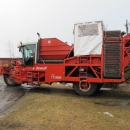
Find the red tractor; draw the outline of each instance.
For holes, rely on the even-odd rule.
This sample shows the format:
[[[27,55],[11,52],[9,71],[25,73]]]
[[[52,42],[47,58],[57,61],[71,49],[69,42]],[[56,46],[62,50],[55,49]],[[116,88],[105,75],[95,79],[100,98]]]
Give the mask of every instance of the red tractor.
[[[43,38],[45,39],[39,38],[38,43],[28,43],[19,45],[19,50],[22,54],[22,61],[18,60],[12,60],[8,66],[3,66],[1,69],[1,74],[3,74],[4,79],[5,83],[9,86],[20,85],[26,83],[32,85],[50,84],[54,82],[58,82],[73,83],[73,87],[76,93],[80,95],[87,96],[93,95],[98,90],[102,87],[104,83],[120,83],[125,82],[124,74],[125,72],[125,68],[129,65],[130,61],[130,34],[125,35],[119,30],[108,31],[104,31],[102,21],[96,21],[94,22],[90,22],[75,24],[74,31],[74,44],[70,46],[56,38]]]

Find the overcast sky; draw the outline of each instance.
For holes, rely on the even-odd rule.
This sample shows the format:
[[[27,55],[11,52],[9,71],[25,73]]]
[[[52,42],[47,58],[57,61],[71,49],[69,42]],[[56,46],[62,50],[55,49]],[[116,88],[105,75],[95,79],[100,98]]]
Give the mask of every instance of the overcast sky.
[[[12,44],[15,56],[18,57],[19,55],[17,52],[17,45],[18,45],[20,41],[25,42],[30,42],[37,41],[37,34],[35,33],[39,32],[41,36],[41,38],[46,38],[55,37],[65,42],[68,42],[69,44],[73,43],[73,28],[75,23],[78,23],[88,21],[97,21],[102,20],[107,30],[120,30],[125,31],[125,26],[126,18],[130,23],[130,1],[128,0],[0,0],[0,57],[9,57],[8,48],[8,43]]]

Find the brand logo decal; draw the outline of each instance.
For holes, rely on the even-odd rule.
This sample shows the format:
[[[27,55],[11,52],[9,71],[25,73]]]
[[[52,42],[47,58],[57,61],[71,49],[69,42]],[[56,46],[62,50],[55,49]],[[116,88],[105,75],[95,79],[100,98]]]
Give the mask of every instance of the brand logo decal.
[[[48,44],[52,43],[50,42],[52,41],[48,40]]]
[[[47,70],[47,67],[36,67],[36,70]]]
[[[55,76],[53,73],[51,76],[52,79],[62,79],[62,76]]]

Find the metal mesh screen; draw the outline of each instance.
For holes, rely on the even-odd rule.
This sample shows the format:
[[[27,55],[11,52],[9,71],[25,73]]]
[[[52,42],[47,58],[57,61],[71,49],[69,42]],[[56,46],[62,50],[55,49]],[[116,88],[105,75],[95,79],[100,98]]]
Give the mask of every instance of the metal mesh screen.
[[[87,36],[98,35],[98,24],[91,24],[87,25],[84,25],[78,26],[78,36],[80,37]]]
[[[104,44],[104,77],[111,78],[120,78],[121,76],[121,43],[108,43],[108,42]]]
[[[121,35],[121,31],[117,31],[119,30],[115,31],[106,31],[105,34],[106,37],[120,37]]]

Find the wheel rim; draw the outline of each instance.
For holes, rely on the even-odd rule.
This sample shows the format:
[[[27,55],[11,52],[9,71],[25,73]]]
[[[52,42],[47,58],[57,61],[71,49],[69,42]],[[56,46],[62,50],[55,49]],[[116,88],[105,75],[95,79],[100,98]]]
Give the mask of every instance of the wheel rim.
[[[87,82],[82,81],[79,83],[79,87],[81,91],[86,92],[90,90],[91,86],[91,84]]]

